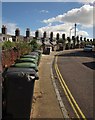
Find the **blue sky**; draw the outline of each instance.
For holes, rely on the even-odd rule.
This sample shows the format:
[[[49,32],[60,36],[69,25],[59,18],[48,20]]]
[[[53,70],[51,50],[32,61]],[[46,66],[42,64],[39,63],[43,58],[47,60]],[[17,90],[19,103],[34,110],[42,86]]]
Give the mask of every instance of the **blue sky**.
[[[46,30],[47,32],[52,31],[56,34],[58,32],[63,33],[67,33],[67,37],[68,36],[71,28],[73,28],[75,21],[77,24],[77,30],[79,35],[90,37],[92,38],[93,36],[93,29],[91,25],[92,23],[93,22],[84,18],[88,16],[84,16],[86,11],[86,15],[89,15],[91,12],[91,7],[88,3],[88,7],[90,7],[87,9],[85,4],[81,2],[3,2],[2,5],[2,21],[8,28],[8,33],[10,34],[14,34],[15,28],[19,27],[21,31],[21,34],[25,35],[25,32],[26,28],[30,28],[31,30],[31,35],[33,35],[35,31],[35,30],[39,30],[41,33],[41,34]],[[74,29],[71,30],[72,36],[74,33]],[[79,19],[76,13],[78,12],[79,16]],[[82,9],[83,11],[83,16],[82,13]],[[71,18],[71,22],[70,20]],[[76,18],[76,22],[75,20]],[[63,30],[62,28],[63,26]]]
[[[73,6],[80,7],[81,5],[82,4],[74,3],[62,3],[64,2],[60,3],[61,2],[57,3],[52,3],[44,2],[46,3],[39,2],[31,3],[33,2],[27,3],[29,2],[23,3],[25,2],[17,3],[11,3],[7,2],[9,3],[3,3],[2,8],[3,8],[2,12],[3,14],[2,19],[3,17],[3,21],[11,22],[13,23],[17,23],[17,25],[24,28],[29,27],[33,30],[35,30],[39,28],[40,27],[45,26],[45,23],[40,22],[42,21],[42,20],[57,16],[57,15],[62,14],[67,11],[73,8],[75,7]],[[45,12],[40,12],[43,10],[49,11],[47,13]]]

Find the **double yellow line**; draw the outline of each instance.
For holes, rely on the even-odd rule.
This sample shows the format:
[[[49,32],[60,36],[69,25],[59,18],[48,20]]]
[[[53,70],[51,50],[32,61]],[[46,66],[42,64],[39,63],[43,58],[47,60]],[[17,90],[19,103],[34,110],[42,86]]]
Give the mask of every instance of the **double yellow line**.
[[[55,70],[61,85],[68,100],[73,110],[76,115],[76,117],[80,119],[81,118],[85,120],[87,120],[85,116],[79,107],[71,93],[63,78],[59,70],[57,63],[57,55],[55,58],[55,63],[54,64]]]

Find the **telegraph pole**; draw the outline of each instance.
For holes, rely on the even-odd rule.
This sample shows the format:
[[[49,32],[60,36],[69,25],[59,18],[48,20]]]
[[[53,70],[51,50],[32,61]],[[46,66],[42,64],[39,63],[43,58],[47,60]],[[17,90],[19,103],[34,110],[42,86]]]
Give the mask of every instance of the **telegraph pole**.
[[[76,22],[75,24],[75,39],[76,37]]]
[[[75,33],[74,37],[75,35],[74,39],[75,37],[74,42],[74,49],[76,45],[76,22],[75,24]]]

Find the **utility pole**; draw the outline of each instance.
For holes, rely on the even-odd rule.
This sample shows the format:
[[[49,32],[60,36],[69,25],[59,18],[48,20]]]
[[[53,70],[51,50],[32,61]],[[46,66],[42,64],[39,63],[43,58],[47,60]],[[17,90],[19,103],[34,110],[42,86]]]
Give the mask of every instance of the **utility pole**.
[[[76,22],[75,24],[75,39],[76,37]]]
[[[74,37],[75,35],[74,39],[75,37],[74,42],[74,49],[76,45],[76,22],[75,24],[75,33]]]

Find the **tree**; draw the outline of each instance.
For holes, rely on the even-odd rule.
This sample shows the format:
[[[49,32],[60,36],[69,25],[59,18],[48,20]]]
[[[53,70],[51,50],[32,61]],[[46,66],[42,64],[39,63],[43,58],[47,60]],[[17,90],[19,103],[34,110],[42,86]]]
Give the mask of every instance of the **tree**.
[[[38,44],[36,39],[34,39],[28,44],[31,45],[31,50],[34,51],[38,49],[39,49],[40,45]]]

